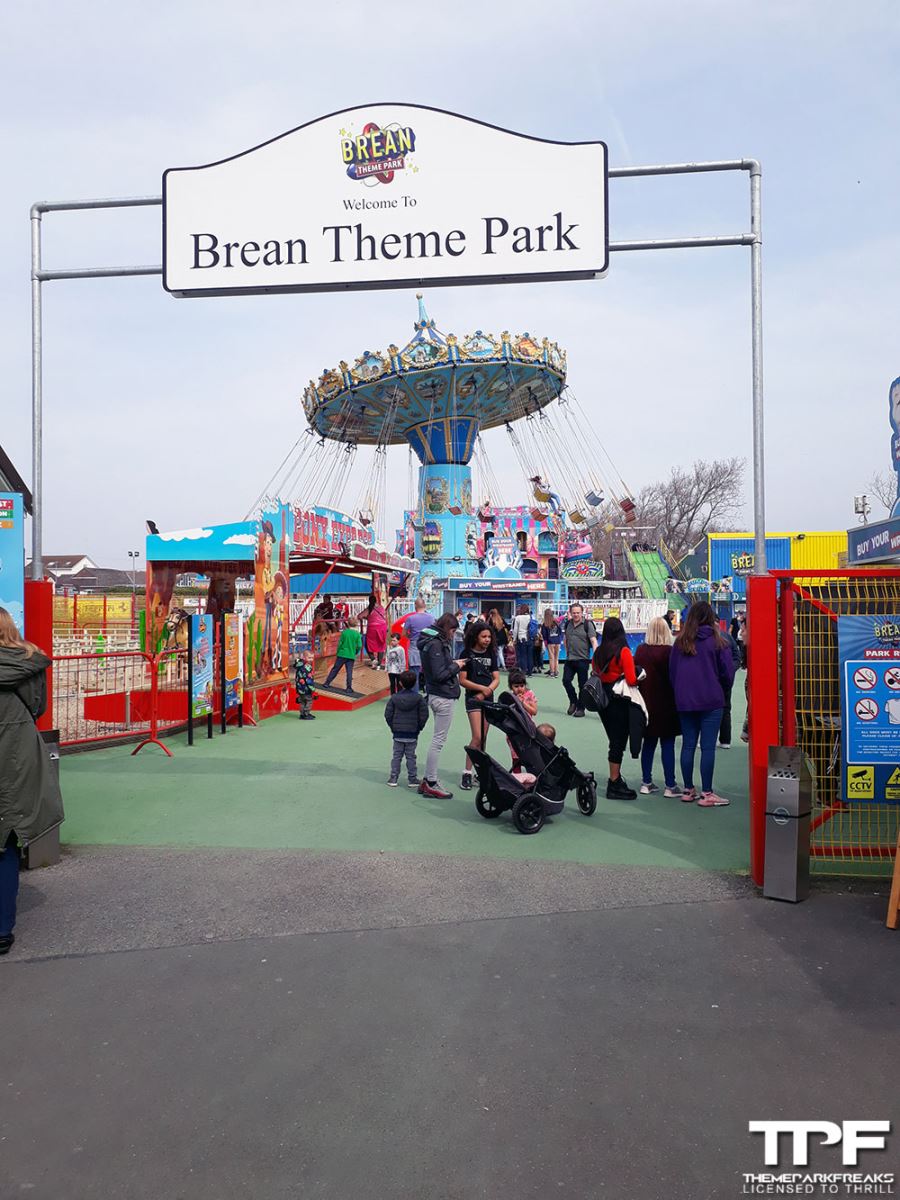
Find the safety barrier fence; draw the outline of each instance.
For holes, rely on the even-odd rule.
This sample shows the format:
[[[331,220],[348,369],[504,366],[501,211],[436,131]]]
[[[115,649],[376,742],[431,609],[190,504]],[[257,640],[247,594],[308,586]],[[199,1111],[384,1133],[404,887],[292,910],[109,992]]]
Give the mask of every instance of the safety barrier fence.
[[[900,570],[846,570],[840,571],[778,571],[748,580],[748,678],[751,815],[751,873],[758,884],[763,880],[768,747],[775,745],[799,746],[810,759],[816,770],[817,796],[811,820],[811,869],[824,874],[872,875],[889,874],[900,823],[900,804],[849,801],[842,794],[842,730],[838,644],[838,617],[900,613]]]
[[[58,656],[53,661],[53,726],[59,730],[61,746],[86,747],[103,743],[141,739],[141,745],[157,741],[160,733],[187,724],[187,650],[173,650],[154,655],[133,651]]]

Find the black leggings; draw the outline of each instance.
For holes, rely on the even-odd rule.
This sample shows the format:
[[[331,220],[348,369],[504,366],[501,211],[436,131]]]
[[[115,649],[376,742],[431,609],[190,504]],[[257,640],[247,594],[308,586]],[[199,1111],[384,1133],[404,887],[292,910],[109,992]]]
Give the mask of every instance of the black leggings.
[[[613,693],[611,684],[604,684],[608,699],[606,707],[599,713],[609,741],[608,762],[621,765],[629,738],[630,701],[623,697]]]

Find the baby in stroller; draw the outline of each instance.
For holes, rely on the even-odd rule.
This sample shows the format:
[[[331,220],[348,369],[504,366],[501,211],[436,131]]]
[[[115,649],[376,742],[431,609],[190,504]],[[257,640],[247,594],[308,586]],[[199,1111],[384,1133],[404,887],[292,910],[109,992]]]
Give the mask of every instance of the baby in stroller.
[[[485,720],[506,735],[522,768],[519,774],[512,774],[479,747],[469,746],[468,751],[478,778],[476,809],[484,819],[493,819],[510,809],[514,824],[520,833],[531,834],[540,831],[547,817],[562,812],[566,794],[574,788],[579,809],[586,815],[592,815],[596,808],[596,785],[593,773],[580,771],[564,747],[556,746],[554,738],[541,730],[514,696],[505,692],[494,702],[485,702],[481,705]]]

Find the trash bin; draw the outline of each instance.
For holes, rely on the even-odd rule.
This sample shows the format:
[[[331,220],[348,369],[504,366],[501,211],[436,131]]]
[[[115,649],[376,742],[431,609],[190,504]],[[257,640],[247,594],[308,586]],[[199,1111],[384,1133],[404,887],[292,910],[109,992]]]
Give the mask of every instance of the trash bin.
[[[810,816],[815,789],[814,767],[808,757],[797,747],[770,747],[766,803],[766,833],[763,895],[768,898],[797,902],[807,899],[809,892],[809,866]]]
[[[24,851],[22,858],[22,866],[26,869],[35,869],[58,864],[60,857],[59,825],[56,825],[37,838],[31,841]],[[41,731],[41,736],[47,746],[51,769],[58,784],[59,778],[59,767],[60,745],[59,730]]]

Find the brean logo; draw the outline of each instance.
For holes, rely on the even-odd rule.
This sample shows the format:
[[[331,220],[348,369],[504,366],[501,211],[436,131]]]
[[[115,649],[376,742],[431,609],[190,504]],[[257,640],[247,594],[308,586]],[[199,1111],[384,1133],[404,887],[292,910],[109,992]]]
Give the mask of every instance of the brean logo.
[[[345,130],[341,130],[341,148],[342,158],[347,167],[347,174],[351,179],[362,180],[370,177],[386,185],[393,180],[396,171],[406,169],[407,157],[415,151],[416,143],[415,131],[410,127],[402,127],[395,125],[382,129],[376,123],[370,122],[364,126],[362,134],[353,137]]]

